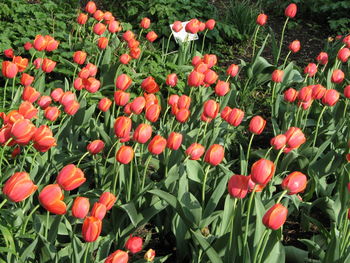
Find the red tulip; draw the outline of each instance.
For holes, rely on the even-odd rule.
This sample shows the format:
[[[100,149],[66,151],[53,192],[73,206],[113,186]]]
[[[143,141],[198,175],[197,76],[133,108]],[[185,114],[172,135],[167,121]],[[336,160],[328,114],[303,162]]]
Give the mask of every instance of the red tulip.
[[[133,137],[133,139],[139,143],[143,144],[145,143],[151,138],[152,134],[152,126],[148,124],[141,123],[135,130]]]
[[[16,56],[12,58],[14,59],[13,60],[12,62],[16,64],[18,68],[18,72],[22,72],[27,68],[28,64],[28,60],[27,58],[23,58],[20,56]]]
[[[121,146],[116,155],[116,157],[117,161],[123,164],[127,164],[131,162],[134,156],[134,151],[132,147],[123,145],[124,146]]]
[[[116,82],[116,88],[120,90],[124,91],[129,88],[129,87],[132,83],[132,79],[127,75],[125,74],[121,74],[123,75],[118,76]]]
[[[228,68],[226,72],[226,74],[230,76],[230,77],[234,77],[238,74],[239,70],[239,66],[234,64],[231,64]]]
[[[143,18],[140,24],[140,27],[144,29],[148,29],[150,26],[150,24],[151,22],[149,18],[145,17],[146,18]]]
[[[180,21],[175,21],[172,26],[173,31],[176,32],[180,32],[183,28],[182,22]]]
[[[197,66],[198,64],[202,62],[202,58],[199,56],[195,56],[193,57],[191,62],[193,66]]]
[[[90,216],[85,218],[82,228],[82,233],[83,239],[87,242],[93,242],[97,240],[97,239],[100,235],[102,228],[102,221],[92,216]]]
[[[18,147],[14,148],[11,154],[11,156],[13,159],[17,158],[15,157],[21,153],[21,149],[20,146],[16,146]],[[1,144],[1,140],[0,138],[0,142]],[[0,136],[1,138],[1,134]]]
[[[55,121],[58,117],[60,114],[60,110],[56,107],[47,107],[45,110],[44,114],[45,118],[51,121]]]
[[[155,80],[152,76],[150,76],[148,77],[142,81],[141,86],[141,87],[145,92],[150,93],[155,93],[159,91],[159,87]]]
[[[26,119],[21,119],[23,120],[18,120],[12,125],[11,130],[11,135],[18,145],[27,145],[32,138],[36,130],[36,128],[30,120]]]
[[[306,141],[305,135],[303,133],[299,128],[295,127],[290,127],[285,134],[287,141],[287,147],[290,148],[295,149],[297,148]]]
[[[105,205],[101,203],[97,202],[93,205],[93,207],[91,211],[91,216],[96,217],[98,219],[103,220],[104,216],[105,217],[107,210]]]
[[[339,69],[335,69],[337,70],[334,70],[332,74],[331,81],[334,83],[339,84],[344,80],[345,76],[343,71]]]
[[[119,22],[117,21],[111,21],[108,25],[108,29],[110,33],[113,33],[120,32],[122,29]]]
[[[28,51],[32,48],[33,48],[33,46],[31,42],[26,42],[24,45],[24,49]]]
[[[205,54],[203,57],[203,62],[208,65],[209,68],[211,68],[215,65],[217,64],[217,56],[213,54]]]
[[[297,12],[297,5],[293,3],[291,4],[290,4],[286,7],[285,11],[285,15],[290,18],[294,18]]]
[[[114,94],[114,98],[116,105],[120,106],[124,106],[128,103],[130,96],[130,94],[125,92],[121,90],[117,90]]]
[[[230,84],[227,82],[219,80],[216,85],[215,88],[215,94],[218,96],[225,96],[230,90]]]
[[[47,58],[44,58],[43,61],[42,65],[42,69],[45,73],[49,73],[53,71],[56,65],[56,62]]]
[[[98,24],[95,24],[93,28],[93,32],[98,35],[102,35],[106,30],[106,25],[105,25],[101,23],[96,23]]]
[[[208,85],[212,85],[213,84],[217,81],[218,77],[218,76],[215,71],[209,69],[209,70],[206,71],[205,74],[204,82]]]
[[[52,147],[56,146],[56,140],[53,136],[53,134],[50,128],[46,125],[42,125],[38,128],[37,128],[32,138],[34,145],[33,145],[35,149],[41,152],[46,152]]]
[[[178,79],[176,74],[174,72],[173,74],[169,74],[166,79],[166,83],[168,86],[175,87],[177,84]]]
[[[288,209],[281,204],[279,203],[271,207],[265,214],[262,219],[263,224],[268,228],[275,230],[279,229],[285,222],[288,214]]]
[[[77,18],[77,23],[81,25],[87,24],[86,23],[88,19],[88,16],[86,14],[82,13],[80,13]]]
[[[83,51],[76,51],[73,55],[73,61],[78,64],[80,65],[84,64],[87,56],[87,53]]]
[[[105,97],[106,98],[103,98],[99,101],[98,106],[99,109],[103,112],[107,112],[112,104],[112,101],[109,99]]]
[[[156,122],[158,120],[161,110],[161,106],[158,104],[152,104],[147,107],[146,106],[145,116],[148,121],[152,122]]]
[[[314,63],[310,63],[305,67],[304,72],[306,74],[307,74],[311,77],[313,77],[317,72],[317,65]]]
[[[221,115],[221,118],[227,122],[228,122],[228,118],[230,114],[232,111],[233,110],[229,107],[227,105],[222,111],[220,115]]]
[[[281,135],[278,135],[272,138],[270,142],[271,145],[274,149],[279,150],[286,146],[287,141],[287,137],[283,134],[279,134]]]
[[[103,150],[105,145],[103,141],[101,140],[96,140],[92,141],[92,142],[88,144],[87,149],[90,153],[94,155],[99,153]]]
[[[290,51],[294,53],[297,53],[300,49],[300,41],[298,40],[294,40],[294,41],[290,43],[289,48]]]
[[[46,44],[46,49],[44,49],[48,52],[51,52],[57,49],[59,45],[59,42],[52,37],[48,35],[45,36],[45,37],[47,45]]]
[[[93,77],[89,77],[88,79],[83,79],[83,81],[85,88],[88,92],[93,93],[97,92],[99,89],[101,84],[99,80],[98,80]]]
[[[260,116],[254,116],[251,120],[249,126],[249,130],[250,132],[255,134],[258,135],[262,133],[264,129],[266,124],[266,120],[265,120]]]
[[[128,45],[129,49],[138,48],[140,44],[140,42],[135,39],[131,39],[128,41]]]
[[[14,52],[12,48],[4,50],[4,55],[8,58],[13,58],[14,56]]]
[[[60,99],[60,105],[61,103],[64,107],[65,106],[71,102],[72,101],[76,100],[76,97],[74,93],[70,91],[66,91],[68,92],[64,92]]]
[[[96,9],[96,5],[93,1],[89,1],[86,5],[85,7],[85,11],[89,13],[89,14],[93,14],[95,13],[97,8]]]
[[[148,151],[153,154],[157,155],[161,154],[164,150],[167,144],[167,143],[166,139],[159,135],[157,135],[153,137],[148,146]]]
[[[326,88],[319,84],[315,85],[314,85],[312,89],[312,98],[315,99],[321,99],[324,95],[326,91]]]
[[[154,42],[158,37],[158,35],[153,31],[151,31],[147,33],[146,37],[149,42]]]
[[[295,101],[298,96],[298,91],[294,90],[296,89],[290,88],[288,89],[284,92],[284,100],[291,103]]]
[[[205,117],[212,119],[216,118],[217,115],[219,111],[220,106],[219,105],[216,101],[213,100],[209,100],[205,102],[203,106],[203,113]]]
[[[22,85],[26,87],[26,86],[30,86],[33,82],[34,81],[34,77],[33,77],[26,73],[23,73],[20,80]]]
[[[350,98],[350,85],[347,85],[344,89],[344,95],[346,98]]]
[[[109,42],[108,38],[104,37],[100,37],[98,41],[98,45],[99,49],[103,50],[104,49],[108,46],[108,42]]]
[[[188,85],[192,87],[197,87],[203,84],[203,83],[205,76],[204,74],[197,71],[193,71],[189,74],[188,79]]]
[[[125,64],[125,65],[129,63],[131,60],[132,59],[130,55],[128,54],[122,54],[119,59],[120,63]]]
[[[325,52],[320,52],[316,59],[319,64],[324,65],[328,63],[328,54]]]
[[[219,164],[223,161],[224,157],[224,150],[223,146],[216,144],[214,144],[210,146],[205,155],[204,160],[206,162],[214,166],[218,165]]]
[[[281,83],[283,79],[284,74],[283,70],[279,70],[277,69],[273,71],[272,76],[272,78],[271,76],[273,82],[277,83]]]
[[[347,62],[349,57],[350,57],[350,50],[347,48],[342,48],[338,51],[337,58],[344,63],[346,63]]]
[[[248,188],[250,177],[242,175],[232,175],[228,182],[228,191],[231,196],[237,198],[241,199],[245,197],[246,196],[248,192]]]
[[[175,116],[177,121],[181,123],[183,123],[187,121],[190,116],[190,112],[189,110],[185,108],[182,108],[177,111]]]
[[[125,248],[133,254],[135,254],[141,251],[142,250],[143,242],[142,238],[140,237],[132,236],[131,235],[125,244]]]
[[[89,211],[90,207],[89,199],[84,197],[78,197],[80,196],[76,197],[73,203],[72,210],[72,215],[76,218],[82,219],[86,217]]]
[[[338,102],[339,98],[339,92],[334,89],[329,89],[328,91],[327,89],[322,99],[322,103],[326,105],[327,106],[333,106]]]
[[[314,86],[307,86],[303,87],[299,92],[298,95],[298,99],[303,102],[308,102],[312,99],[313,87]]]
[[[141,49],[139,48],[133,48],[132,50],[131,48],[129,55],[130,53],[130,56],[134,59],[138,59],[140,57],[141,53]]]
[[[198,143],[192,143],[186,150],[186,155],[190,156],[191,161],[192,160],[196,160],[200,159],[203,154],[204,154],[205,150],[204,146]]]
[[[40,96],[40,92],[36,91],[33,87],[29,86],[28,86],[24,88],[22,95],[22,100],[27,101],[31,102],[29,103],[34,103]]]
[[[256,23],[261,26],[264,26],[266,24],[267,20],[267,18],[268,18],[266,14],[259,14],[256,20]]]
[[[34,40],[33,43],[33,47],[38,51],[44,51],[46,49],[46,45],[47,45],[45,37],[41,35],[37,35]]]
[[[206,29],[211,30],[213,30],[215,26],[216,22],[214,19],[210,19],[205,23]]]
[[[132,125],[132,121],[130,118],[123,116],[119,116],[115,121],[114,126],[114,130],[117,137],[121,138],[125,138],[129,137]]]
[[[196,19],[192,19],[186,24],[185,28],[186,32],[194,34],[198,33],[200,25],[200,21]]]
[[[288,190],[288,194],[291,195],[299,193],[304,191],[306,187],[307,183],[307,179],[305,175],[300,172],[293,172],[287,176],[282,182],[281,186],[284,190]]]
[[[181,133],[171,132],[167,140],[167,148],[171,149],[172,150],[178,150],[180,148],[183,138],[182,134]]]
[[[119,250],[117,250],[108,256],[104,263],[127,263],[129,259],[128,253],[124,251],[117,249]]]
[[[113,206],[115,203],[117,199],[116,198],[112,193],[108,192],[104,192],[100,197],[99,199],[99,203],[101,203],[105,205],[107,210],[110,210]]]
[[[275,166],[273,162],[269,160],[265,159],[260,159],[253,164],[251,168],[251,180],[257,184],[259,184],[266,185],[271,179],[274,174],[275,170]]]
[[[25,119],[29,119],[36,118],[37,116],[38,111],[33,105],[33,104],[27,101],[25,101],[21,103],[18,109],[18,111]]]
[[[37,189],[38,188],[32,181],[28,173],[24,172],[16,172],[8,179],[4,185],[3,190],[2,190],[4,194],[10,201],[15,202],[20,202],[24,200],[34,193]]]
[[[127,41],[127,42],[135,37],[133,32],[129,30],[125,32],[122,37],[123,37],[124,40]]]
[[[114,21],[115,19],[111,12],[107,11],[104,13],[103,19],[106,21],[107,25],[110,21]]]
[[[131,102],[130,107],[131,111],[135,114],[137,115],[141,113],[145,107],[146,101],[144,97],[138,97],[136,98]]]
[[[67,191],[73,190],[77,188],[83,184],[86,180],[86,179],[82,170],[77,167],[73,164],[69,164],[64,167],[63,168],[59,173],[56,179],[57,183],[61,186],[60,187]]]
[[[41,68],[43,61],[43,59],[42,58],[38,58],[34,60],[33,64],[37,70],[38,69]]]
[[[64,91],[61,88],[57,88],[53,90],[50,95],[55,102],[56,102],[60,101],[63,95],[64,95]]]
[[[230,113],[227,119],[227,122],[231,125],[235,126],[235,127],[239,126],[242,121],[244,117],[244,112],[242,110],[235,108],[230,112]]]
[[[13,78],[17,75],[18,71],[18,68],[16,64],[12,62],[8,61],[3,61],[2,64],[2,75],[6,78],[12,79]]]
[[[51,213],[61,215],[66,213],[66,204],[63,202],[64,196],[61,189],[58,184],[52,184],[45,186],[42,190],[39,195],[39,201],[44,208]]]

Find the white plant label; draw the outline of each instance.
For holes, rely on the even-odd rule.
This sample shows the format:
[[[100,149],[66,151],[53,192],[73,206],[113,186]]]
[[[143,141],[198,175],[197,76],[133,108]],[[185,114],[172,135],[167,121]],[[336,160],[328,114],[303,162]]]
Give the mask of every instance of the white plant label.
[[[182,26],[183,26],[181,31],[177,32],[175,32],[172,28],[173,24],[170,24],[170,28],[172,32],[176,42],[177,43],[181,42],[182,43],[196,40],[198,39],[198,35],[197,34],[193,34],[186,32],[185,28],[187,23],[189,23],[189,21],[185,21],[187,22],[182,22]]]

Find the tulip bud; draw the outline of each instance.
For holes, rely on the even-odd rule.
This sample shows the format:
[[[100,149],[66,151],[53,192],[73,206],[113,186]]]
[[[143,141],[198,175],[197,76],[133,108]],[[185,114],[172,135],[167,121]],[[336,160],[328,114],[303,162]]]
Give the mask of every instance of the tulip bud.
[[[153,31],[151,31],[147,33],[146,38],[149,42],[154,42],[158,37],[158,35]]]
[[[127,75],[125,74],[121,74],[123,75],[118,76],[116,80],[116,88],[120,90],[124,91],[129,88],[129,87],[132,83],[132,79]]]
[[[159,87],[155,80],[152,76],[150,76],[148,77],[142,81],[141,86],[141,87],[145,92],[150,93],[155,93],[159,91]]]
[[[147,262],[153,262],[156,254],[154,250],[152,249],[150,249],[145,253],[144,258]]]
[[[103,220],[104,216],[105,217],[107,210],[105,205],[101,203],[97,202],[93,205],[93,207],[91,211],[91,216],[96,217],[98,219]]]
[[[62,96],[64,95],[64,91],[60,88],[57,88],[53,90],[50,95],[55,102],[56,102],[60,101]]]
[[[137,115],[141,113],[143,110],[145,106],[146,102],[145,98],[143,97],[139,97],[135,98],[132,102],[131,101],[130,108],[133,113]]]
[[[235,126],[236,127],[240,125],[244,117],[244,112],[242,110],[235,108],[230,112],[230,113],[227,119],[227,122],[231,125]]]
[[[205,150],[204,146],[198,143],[193,143],[185,150],[186,155],[190,156],[191,161],[192,160],[196,160],[200,159],[203,154],[204,154]]]
[[[108,46],[108,38],[104,37],[101,37],[100,39],[99,37],[98,44],[99,49],[103,50],[104,49]]]
[[[130,118],[123,116],[119,116],[115,121],[114,126],[114,130],[117,137],[121,138],[125,138],[129,137],[132,125],[132,121]]]
[[[327,89],[322,99],[322,103],[326,105],[327,106],[333,106],[338,102],[339,98],[339,92],[334,89],[329,89],[328,91]]]
[[[298,95],[298,91],[294,90],[296,89],[290,88],[284,92],[284,100],[291,103],[295,101]]]
[[[292,172],[292,173],[287,176],[287,177],[283,179],[281,186],[284,190],[288,190],[288,194],[291,195],[299,193],[304,191],[306,187],[307,181],[307,179],[305,175],[300,172]]]
[[[102,228],[102,221],[92,216],[90,216],[85,218],[82,228],[82,233],[83,239],[87,242],[93,242],[97,240],[97,239],[100,235]]]
[[[37,128],[32,138],[34,145],[33,145],[35,149],[41,152],[47,152],[51,147],[56,146],[56,140],[53,136],[53,134],[50,128],[46,125],[42,125],[38,128]]]
[[[51,184],[46,186],[42,189],[42,190],[39,195],[39,201],[42,206],[48,211],[54,214],[61,215],[66,213],[66,204],[63,202],[64,196],[61,189],[58,184]]]
[[[224,81],[219,80],[216,85],[215,88],[215,94],[218,96],[225,96],[230,90],[229,83]]]
[[[312,89],[312,98],[315,99],[321,99],[324,95],[326,91],[326,88],[319,84],[315,85],[314,85]]]
[[[13,58],[14,56],[14,52],[12,48],[4,50],[4,55],[8,58]]]
[[[226,73],[228,75],[231,77],[234,77],[238,74],[239,70],[239,66],[234,64],[231,64],[227,70]]]
[[[268,228],[275,230],[279,229],[285,222],[288,214],[288,209],[281,204],[279,203],[271,207],[265,214],[262,219],[263,224]]]
[[[122,64],[126,64],[125,65],[129,63],[131,59],[131,56],[128,54],[122,54],[119,59],[119,60]]]
[[[271,179],[274,174],[275,170],[275,166],[273,162],[269,160],[265,159],[260,159],[253,164],[251,168],[251,180],[257,184],[259,184],[266,185]]]
[[[73,203],[72,210],[72,215],[76,218],[82,219],[86,217],[89,211],[90,207],[89,199],[84,197],[78,197],[80,196],[76,197]]]
[[[268,16],[267,18],[267,15],[263,14],[259,14],[256,20],[256,23],[261,26],[264,26],[266,24]]]
[[[51,121],[55,121],[58,117],[60,114],[60,110],[56,107],[47,107],[45,110],[44,114],[45,118]]]
[[[16,64],[12,62],[8,61],[3,61],[2,64],[2,75],[6,78],[12,79],[13,78],[17,75],[18,71],[18,68]]]
[[[328,63],[328,54],[325,52],[320,52],[316,59],[319,64],[324,65]]]
[[[10,201],[15,202],[20,202],[24,200],[34,193],[37,189],[38,187],[34,184],[30,178],[29,174],[25,172],[17,172],[12,175],[6,182],[2,190],[4,194]]]
[[[187,121],[190,116],[190,111],[188,109],[184,108],[180,109],[176,112],[176,113],[175,117],[178,122],[183,123]]]
[[[145,116],[148,121],[152,122],[156,122],[158,120],[161,110],[161,106],[158,104],[152,104],[147,107],[146,106]]]
[[[338,51],[337,58],[344,63],[346,63],[347,62],[349,57],[350,57],[350,50],[347,48],[342,48]]]
[[[33,48],[33,46],[31,42],[26,42],[24,45],[24,49],[28,51],[32,48]]]
[[[99,153],[103,150],[105,145],[103,141],[101,140],[95,140],[90,143],[89,144],[87,147],[88,152],[89,152],[94,155]]]
[[[34,103],[40,96],[40,92],[36,91],[33,87],[29,86],[28,86],[24,88],[22,95],[22,100],[27,101],[31,102],[29,103]]]
[[[132,236],[131,235],[125,244],[125,248],[133,254],[135,254],[141,251],[142,250],[143,242],[142,238],[140,237]]]
[[[264,129],[266,124],[266,120],[265,120],[260,116],[254,116],[251,120],[249,126],[249,130],[250,132],[255,134],[258,135],[262,133]]]
[[[90,14],[94,14],[96,11],[96,5],[93,1],[89,1],[86,5],[85,7],[85,11],[89,13]]]
[[[95,24],[93,28],[93,32],[98,35],[102,35],[106,30],[106,25],[105,25],[101,23],[96,23],[98,24]]]
[[[205,155],[204,160],[206,162],[210,164],[211,165],[216,166],[222,162],[224,158],[224,150],[223,146],[216,144],[214,144],[210,146]]]
[[[133,137],[133,139],[139,143],[143,144],[145,143],[151,138],[152,134],[152,126],[148,124],[141,123],[135,130]]]
[[[100,196],[99,201],[99,203],[101,203],[105,205],[107,210],[110,210],[112,208],[116,201],[116,197],[111,193],[109,192],[105,192]]]
[[[299,92],[298,95],[298,99],[303,102],[309,102],[312,98],[313,87],[311,86],[307,86],[303,87]]]
[[[286,146],[287,140],[286,136],[283,134],[279,134],[281,135],[278,135],[272,138],[270,142],[271,145],[274,149],[279,150]]]
[[[282,82],[284,73],[283,70],[279,70],[277,69],[273,71],[272,76],[272,81],[276,83],[280,83]]]
[[[188,79],[188,85],[192,87],[197,87],[203,84],[203,83],[205,76],[204,74],[197,71],[193,71],[189,74]]]
[[[331,81],[334,83],[339,84],[344,80],[345,76],[343,71],[339,69],[335,69],[337,70],[334,70],[332,74]]]
[[[214,19],[210,19],[205,23],[206,29],[211,30],[213,30],[215,26],[216,22]]]
[[[59,173],[56,179],[57,183],[61,186],[60,187],[67,191],[73,190],[77,188],[83,184],[86,180],[86,179],[82,170],[77,167],[73,164],[69,164],[64,167],[63,168]]]
[[[175,87],[177,84],[178,79],[176,74],[174,72],[173,74],[169,74],[166,79],[166,85],[173,87]]]
[[[285,15],[290,18],[294,18],[297,12],[297,5],[293,3],[291,4],[290,4],[286,7],[285,11]]]
[[[36,130],[36,128],[30,120],[26,119],[18,120],[12,125],[11,130],[11,135],[18,145],[27,145],[32,138]]]
[[[123,164],[127,164],[131,162],[134,156],[134,151],[132,147],[123,145],[124,146],[121,146],[116,155],[116,157],[117,161]]]
[[[231,196],[237,198],[241,199],[245,197],[246,196],[248,192],[248,188],[250,177],[242,175],[232,175],[228,182],[228,191]]]
[[[164,150],[167,144],[167,143],[166,139],[159,135],[157,135],[153,137],[148,146],[148,151],[153,154],[157,155],[161,154]]]
[[[103,262],[106,263],[127,263],[129,259],[128,253],[124,251],[118,249],[107,257],[107,259]]]
[[[174,132],[171,132],[167,140],[167,148],[171,149],[172,150],[178,150],[180,148],[183,138],[182,134]]]
[[[290,51],[294,53],[297,53],[300,49],[300,41],[298,40],[294,40],[294,41],[290,43],[289,48]]]
[[[99,102],[98,104],[98,108],[103,112],[107,112],[112,104],[112,101],[110,99],[106,98],[102,98]]]
[[[53,71],[56,65],[56,62],[52,60],[45,58],[44,57],[42,65],[42,69],[45,73],[49,73]]]
[[[305,135],[303,133],[299,128],[295,127],[290,127],[285,134],[287,141],[287,147],[290,148],[295,149],[297,148],[306,141]]]
[[[77,18],[77,23],[81,25],[87,24],[86,23],[88,19],[88,16],[86,14],[82,13],[80,13]]]
[[[140,27],[144,29],[148,29],[150,26],[151,21],[150,20],[150,19],[146,17],[142,19],[140,25]]]
[[[19,113],[22,114],[25,119],[29,119],[36,118],[37,116],[38,110],[32,105],[33,104],[27,101],[25,101],[21,103],[18,110]]]
[[[33,82],[34,81],[34,77],[33,77],[26,73],[23,73],[20,80],[22,85],[26,87],[26,86],[30,86]]]
[[[172,26],[173,31],[178,33],[179,32],[183,29],[183,26],[181,21],[175,21]]]

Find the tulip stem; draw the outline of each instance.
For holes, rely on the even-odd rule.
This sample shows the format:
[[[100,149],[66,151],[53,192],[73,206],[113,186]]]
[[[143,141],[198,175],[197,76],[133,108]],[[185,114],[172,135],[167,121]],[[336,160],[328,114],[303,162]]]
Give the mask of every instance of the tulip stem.
[[[260,239],[254,255],[254,258],[252,262],[255,263],[257,262],[259,252],[263,242],[265,238],[267,233],[268,233],[268,229],[265,229]]]
[[[118,166],[116,170],[116,174],[114,178],[113,179],[113,189],[112,187],[113,194],[117,195],[116,194],[116,185],[118,180],[119,172],[121,166],[118,162]]]
[[[285,66],[289,57],[291,53],[291,51],[289,51],[285,59],[282,69],[284,70],[285,68]]]
[[[81,162],[89,153],[90,152],[86,152],[86,154],[85,152],[79,160],[77,164],[77,167],[78,169]]]
[[[231,230],[229,242],[229,251],[230,251],[232,244],[234,225],[235,212],[238,199],[239,198],[235,198],[233,206],[233,209],[230,223],[231,225]]]
[[[127,202],[130,202],[131,198],[132,183],[133,177],[133,162],[130,162],[130,166],[129,181],[128,189],[127,198]]]
[[[2,208],[2,207],[7,201],[7,199],[4,199],[0,204],[0,208]]]
[[[27,217],[23,226],[22,230],[22,234],[25,234],[26,230],[26,226],[27,226],[29,220],[34,213],[40,206],[41,205],[37,205],[30,213]],[[0,207],[1,209],[1,204]]]
[[[253,200],[255,195],[255,191],[257,186],[255,185],[253,190],[250,196],[248,204],[247,216],[246,220],[245,229],[244,228],[245,232],[243,245],[243,249],[247,250],[248,249],[247,246],[248,230],[249,224],[250,214],[252,203]],[[243,254],[245,259],[246,254],[246,250]],[[242,261],[245,262],[245,260]]]
[[[282,31],[280,44],[278,53],[275,64],[277,67],[278,63],[280,56],[283,43],[285,30],[288,22],[289,21],[289,17],[288,16],[284,24]]]
[[[2,178],[2,166],[3,158],[5,153],[4,153],[6,148],[8,145],[13,139],[11,137],[5,144],[3,147],[0,158],[0,178]]]
[[[262,247],[261,251],[262,251],[258,258],[258,259],[257,263],[260,262],[261,262],[261,260],[263,256],[265,249],[266,246],[269,239],[270,238],[268,238],[271,231],[270,229],[267,229],[266,232],[267,233],[264,241]]]
[[[274,147],[270,147],[266,153],[264,157],[265,160],[269,154],[273,148]]]
[[[208,173],[209,173],[210,165],[208,165],[205,172],[204,177],[202,188],[202,207],[204,207],[205,201],[205,196],[206,184]]]
[[[87,258],[90,248],[90,242],[88,242],[86,246],[85,251],[84,259],[83,263],[86,263],[87,262]]]
[[[205,41],[207,32],[208,32],[208,29],[206,29],[206,30],[203,37],[202,45],[201,50],[201,54],[203,54]]]
[[[253,45],[252,58],[254,59],[255,52],[256,42],[257,37],[260,27],[261,26],[256,26],[255,32],[254,34]]]
[[[280,202],[284,196],[288,191],[289,190],[284,190],[281,194],[276,202],[276,204],[280,203]]]
[[[164,54],[163,55],[163,64],[165,62],[169,47],[171,38],[173,35],[172,31],[168,38],[167,43],[166,49]]]
[[[280,149],[274,162],[274,165],[276,168],[279,161],[279,159],[281,155],[282,154],[284,149],[285,149],[285,146]]]
[[[4,89],[3,104],[2,108],[4,109],[2,110],[5,110],[6,100],[7,102],[6,95],[6,91],[9,79],[7,77],[6,79]]]
[[[246,175],[248,170],[249,161],[249,157],[252,143],[253,139],[255,134],[253,133],[250,138],[250,139],[247,152],[246,161],[245,170],[243,174]]]
[[[145,164],[145,168],[143,174],[142,184],[141,191],[143,191],[145,183],[147,171],[150,161],[151,161],[152,155],[150,154],[147,159]]]
[[[343,113],[343,118],[345,118],[345,115],[347,111],[348,103],[348,101],[350,100],[346,99],[345,105]]]
[[[14,77],[13,80],[12,86],[11,97],[12,102],[14,98],[15,83],[16,77]]]
[[[318,119],[316,126],[315,134],[312,146],[314,149],[316,142],[316,141],[318,134],[319,125],[322,117],[324,113],[327,108],[327,106],[324,106],[324,107],[321,112]]]
[[[48,234],[49,224],[49,220],[50,212],[48,211],[47,210],[46,221],[45,236],[46,240],[48,238]]]

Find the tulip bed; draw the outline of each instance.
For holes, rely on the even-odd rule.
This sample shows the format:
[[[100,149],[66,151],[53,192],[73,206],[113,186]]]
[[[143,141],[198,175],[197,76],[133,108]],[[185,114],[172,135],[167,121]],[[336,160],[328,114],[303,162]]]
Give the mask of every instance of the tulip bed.
[[[217,56],[205,53],[206,34],[215,27],[215,19],[204,22],[192,18],[185,27],[180,21],[171,21],[174,32],[182,30],[199,34],[201,40],[179,43],[174,51],[169,49],[173,36],[159,44],[150,19],[143,18],[138,29],[126,30],[111,12],[99,10],[94,2],[88,2],[78,15],[72,31],[60,41],[49,35],[38,35],[22,47],[5,50],[2,71],[0,126],[0,262],[115,262],[350,262],[349,193],[349,123],[348,119],[350,36],[339,37],[303,69],[290,60],[303,44],[296,40],[290,43],[288,56],[281,58],[283,39],[288,23],[297,14],[297,6],[291,3],[285,10],[286,19],[281,36],[276,37],[268,25],[268,18],[264,13],[257,16],[255,33],[252,37],[252,60],[224,68],[219,66]],[[271,46],[273,61],[269,61],[261,56],[267,44]],[[305,235],[296,237],[293,243],[286,240],[292,231]],[[259,33],[263,41],[257,44]]]

